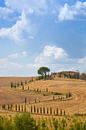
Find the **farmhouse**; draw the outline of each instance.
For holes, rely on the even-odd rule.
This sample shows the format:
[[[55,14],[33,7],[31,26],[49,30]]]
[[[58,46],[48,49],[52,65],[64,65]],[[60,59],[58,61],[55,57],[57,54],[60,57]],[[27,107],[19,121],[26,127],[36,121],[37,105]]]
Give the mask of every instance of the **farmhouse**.
[[[80,76],[79,72],[75,71],[63,71],[56,73],[52,73],[52,77],[54,78],[57,77],[66,78],[70,78],[79,79],[79,74]]]

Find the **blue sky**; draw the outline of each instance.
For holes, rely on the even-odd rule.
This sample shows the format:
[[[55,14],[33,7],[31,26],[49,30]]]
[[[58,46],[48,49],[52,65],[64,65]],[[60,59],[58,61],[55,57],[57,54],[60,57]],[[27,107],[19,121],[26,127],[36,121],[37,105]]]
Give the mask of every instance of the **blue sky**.
[[[21,2],[17,0],[0,0],[0,76],[27,76],[36,75],[37,73],[37,69],[41,66],[48,66],[51,70],[52,72],[66,70],[78,70],[81,72],[86,72],[86,1],[84,0],[39,0],[21,0]]]

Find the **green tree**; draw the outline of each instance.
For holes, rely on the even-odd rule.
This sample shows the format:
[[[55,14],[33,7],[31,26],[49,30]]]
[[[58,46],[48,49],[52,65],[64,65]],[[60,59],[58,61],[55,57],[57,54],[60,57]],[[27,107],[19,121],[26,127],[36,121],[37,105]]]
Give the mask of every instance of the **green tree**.
[[[42,76],[42,78],[46,78],[49,74],[50,70],[48,67],[40,67],[38,70],[38,74]]]
[[[19,115],[15,117],[15,122],[16,130],[37,130],[36,122],[35,121],[30,115],[31,114],[24,114],[26,113]]]

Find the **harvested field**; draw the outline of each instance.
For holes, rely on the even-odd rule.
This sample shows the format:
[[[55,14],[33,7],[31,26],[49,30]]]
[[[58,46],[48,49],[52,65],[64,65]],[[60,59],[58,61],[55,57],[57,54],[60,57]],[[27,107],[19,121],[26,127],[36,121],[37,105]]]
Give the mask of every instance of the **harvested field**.
[[[14,88],[10,88],[10,85],[9,85],[10,81],[14,81],[14,79],[15,79],[15,82],[24,81],[29,79],[27,78],[21,78],[17,79],[17,78],[11,79],[10,78],[6,79],[2,78],[4,79],[2,80],[5,84],[5,86],[4,85],[1,81],[0,80],[1,86],[3,85],[3,87],[1,87],[0,88],[0,104],[20,104],[24,103],[26,97],[27,101],[27,110],[32,104],[32,106],[35,105],[37,107],[48,107],[57,108],[65,110],[66,114],[69,115],[77,113],[84,114],[86,113],[86,81],[80,80],[66,79],[62,79],[58,78],[54,80],[44,80],[29,82],[28,84],[24,85],[24,90],[22,90],[21,86],[15,89]],[[59,99],[53,100],[53,94],[45,95],[44,94],[45,90],[46,91],[47,88],[48,93],[54,92],[63,94],[68,93],[70,92],[72,95],[72,99],[66,100],[57,100]],[[56,99],[56,97],[59,95],[54,95]],[[40,92],[37,92],[37,88],[38,90]],[[5,87],[7,85],[8,85],[8,87]],[[28,89],[29,86],[29,91]]]
[[[10,86],[10,83],[12,82],[16,83],[15,82],[27,81],[31,79],[32,78],[26,77],[0,77],[0,87],[6,87]]]

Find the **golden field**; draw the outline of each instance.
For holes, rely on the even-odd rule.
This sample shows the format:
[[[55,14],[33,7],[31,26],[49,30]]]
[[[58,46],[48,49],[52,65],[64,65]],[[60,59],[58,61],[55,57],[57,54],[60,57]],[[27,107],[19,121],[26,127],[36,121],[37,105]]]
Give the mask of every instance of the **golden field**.
[[[82,114],[86,114],[86,81],[82,80],[68,79],[61,78],[57,78],[52,80],[40,80],[36,81],[34,78],[33,82],[28,82],[25,86],[24,84],[24,89],[23,91],[21,85],[15,89],[10,87],[10,83],[12,82],[16,83],[19,82],[23,81],[22,82],[28,81],[31,79],[27,77],[28,78],[19,77],[21,78],[15,77],[17,78],[0,78],[0,105],[5,104],[23,104],[25,100],[26,97],[27,101],[27,110],[32,104],[32,106],[35,105],[37,107],[52,107],[53,109],[57,107],[60,109],[66,110],[65,111],[67,115],[72,115],[77,113]],[[55,96],[55,100],[52,100],[53,96],[54,95],[48,94],[50,95],[44,95],[44,93],[46,90],[47,88],[49,93],[52,92],[62,93],[64,94],[70,92],[72,94],[72,98],[68,100],[58,100],[56,94]],[[42,91],[38,93],[36,92],[34,92],[38,89],[40,91]],[[29,91],[28,89],[29,87]],[[36,99],[36,103],[35,101]]]

